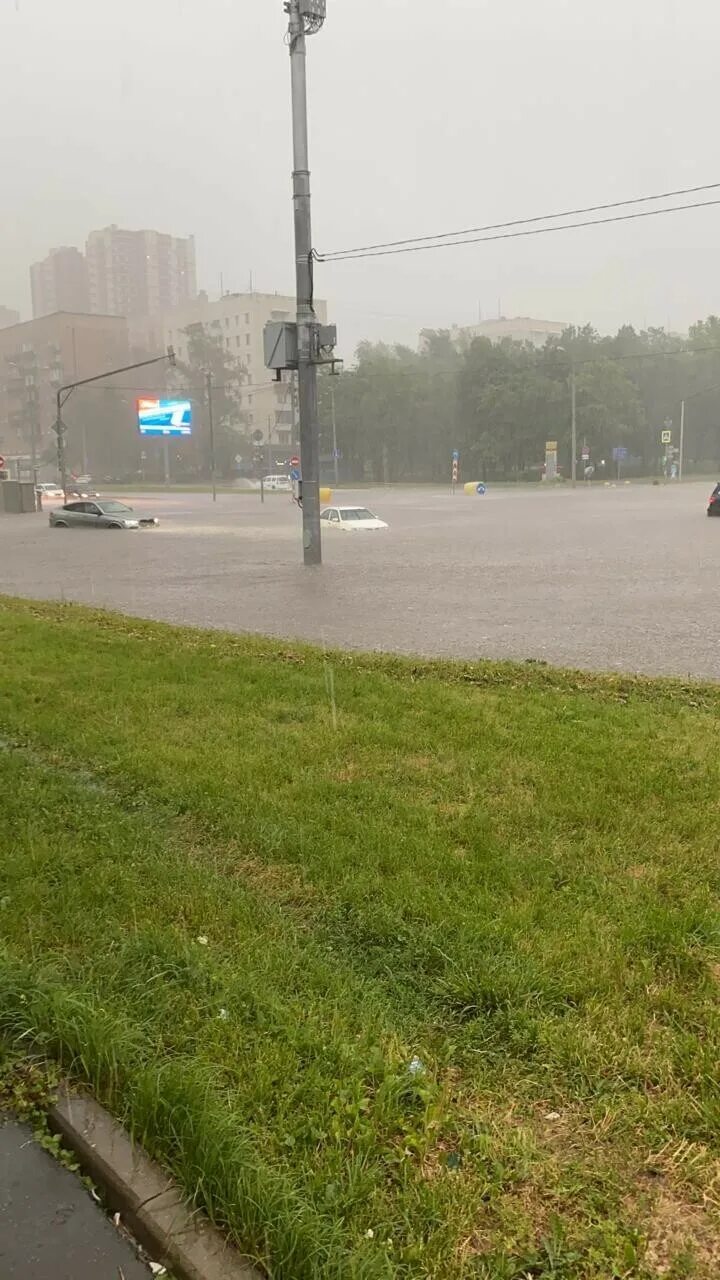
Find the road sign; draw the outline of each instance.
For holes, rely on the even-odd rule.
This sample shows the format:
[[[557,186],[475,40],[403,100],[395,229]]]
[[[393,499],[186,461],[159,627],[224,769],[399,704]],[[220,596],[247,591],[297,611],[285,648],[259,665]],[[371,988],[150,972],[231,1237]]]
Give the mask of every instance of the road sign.
[[[670,429],[666,429],[661,432],[661,444],[670,444],[672,439],[672,432]]]
[[[298,482],[300,479],[300,471],[298,467],[293,467],[290,473],[290,477],[293,482]]]
[[[452,455],[452,459],[454,462],[459,461],[459,459],[460,455],[458,450],[453,450]]]
[[[296,468],[300,467],[300,459],[297,455],[290,458],[290,465],[292,468]]]
[[[5,460],[4,456],[0,456],[0,469],[3,469],[5,466]]]
[[[590,460],[590,451],[588,445],[583,445],[581,456],[582,461],[586,463]]]
[[[626,460],[628,456],[628,449],[625,447],[614,447],[612,453],[613,460],[617,462]]]
[[[485,495],[486,491],[486,487],[484,483],[477,483],[476,489],[476,493],[481,496]]]

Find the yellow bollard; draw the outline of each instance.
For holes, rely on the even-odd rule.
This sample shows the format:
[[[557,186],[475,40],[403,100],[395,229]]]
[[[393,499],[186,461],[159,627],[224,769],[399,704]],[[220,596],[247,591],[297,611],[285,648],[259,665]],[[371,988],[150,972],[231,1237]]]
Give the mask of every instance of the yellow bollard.
[[[321,504],[325,505],[330,503],[332,499],[332,489],[328,487],[321,487],[319,490],[319,500]]]

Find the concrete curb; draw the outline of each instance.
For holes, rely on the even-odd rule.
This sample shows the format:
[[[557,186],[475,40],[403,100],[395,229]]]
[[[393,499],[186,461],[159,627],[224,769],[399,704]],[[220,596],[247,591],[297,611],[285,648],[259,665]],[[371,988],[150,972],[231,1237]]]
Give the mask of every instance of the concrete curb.
[[[154,1260],[164,1265],[180,1280],[261,1280],[261,1273],[232,1247],[202,1214],[189,1208],[179,1188],[92,1097],[65,1090],[49,1113],[49,1123],[77,1157],[83,1169],[103,1191],[111,1208],[120,1213],[123,1220]]]

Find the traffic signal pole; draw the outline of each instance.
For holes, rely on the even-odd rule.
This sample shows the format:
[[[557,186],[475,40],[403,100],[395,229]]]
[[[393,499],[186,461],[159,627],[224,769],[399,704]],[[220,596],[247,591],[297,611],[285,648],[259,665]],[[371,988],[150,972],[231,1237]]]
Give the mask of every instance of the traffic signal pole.
[[[76,388],[100,381],[109,377],[166,361],[174,368],[176,361],[174,349],[169,345],[166,352],[162,355],[107,371],[60,386],[56,392],[56,417],[54,427],[57,443],[57,464],[61,487],[66,498],[67,496],[67,467],[65,441],[66,427],[62,415],[63,408],[72,393]]]

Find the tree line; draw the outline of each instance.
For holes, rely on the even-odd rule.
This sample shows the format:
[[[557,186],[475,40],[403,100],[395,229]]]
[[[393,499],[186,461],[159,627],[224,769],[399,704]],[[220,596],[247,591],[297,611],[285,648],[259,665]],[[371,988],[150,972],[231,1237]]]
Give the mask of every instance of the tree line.
[[[663,468],[661,434],[671,420],[674,445],[678,445],[681,401],[686,400],[685,469],[712,472],[720,466],[720,318],[713,316],[692,326],[687,339],[655,327],[640,331],[623,325],[614,336],[600,336],[592,326],[570,327],[539,350],[527,343],[459,340],[447,331],[423,331],[419,352],[404,346],[361,343],[354,366],[339,377],[320,379],[320,422],[324,455],[331,451],[333,403],[343,479],[385,482],[448,480],[453,449],[460,452],[463,479],[537,480],[544,462],[546,441],[557,440],[560,471],[568,476],[571,462],[571,376],[575,378],[578,457],[585,445],[598,475],[612,474],[613,449],[627,450],[626,473],[655,474]]]
[[[625,325],[613,336],[600,336],[592,326],[572,327],[540,348],[507,340],[498,344],[481,337],[469,342],[442,330],[424,330],[419,348],[361,342],[353,366],[337,378],[319,374],[319,415],[324,475],[332,478],[333,416],[342,480],[380,482],[443,482],[449,479],[453,449],[460,452],[461,479],[510,480],[538,479],[544,461],[546,441],[557,440],[561,474],[570,474],[571,376],[575,377],[578,456],[586,445],[597,476],[612,474],[613,449],[626,449],[625,474],[658,474],[662,469],[661,431],[671,419],[674,445],[679,443],[680,402],[686,400],[685,470],[710,473],[720,469],[720,318],[713,316],[692,326],[687,338],[655,327],[640,331]],[[266,454],[257,448],[240,396],[251,386],[246,369],[225,350],[222,341],[198,324],[188,331],[188,359],[166,380],[166,392],[191,395],[195,409],[194,436],[178,445],[172,471],[180,478],[209,476],[210,450],[205,374],[212,371],[217,471],[227,479],[239,473],[236,458],[243,457],[243,470],[267,466]],[[69,451],[76,467],[85,461],[97,476],[151,477],[161,473],[161,445],[139,439],[133,397],[120,382],[78,392],[68,409]]]

